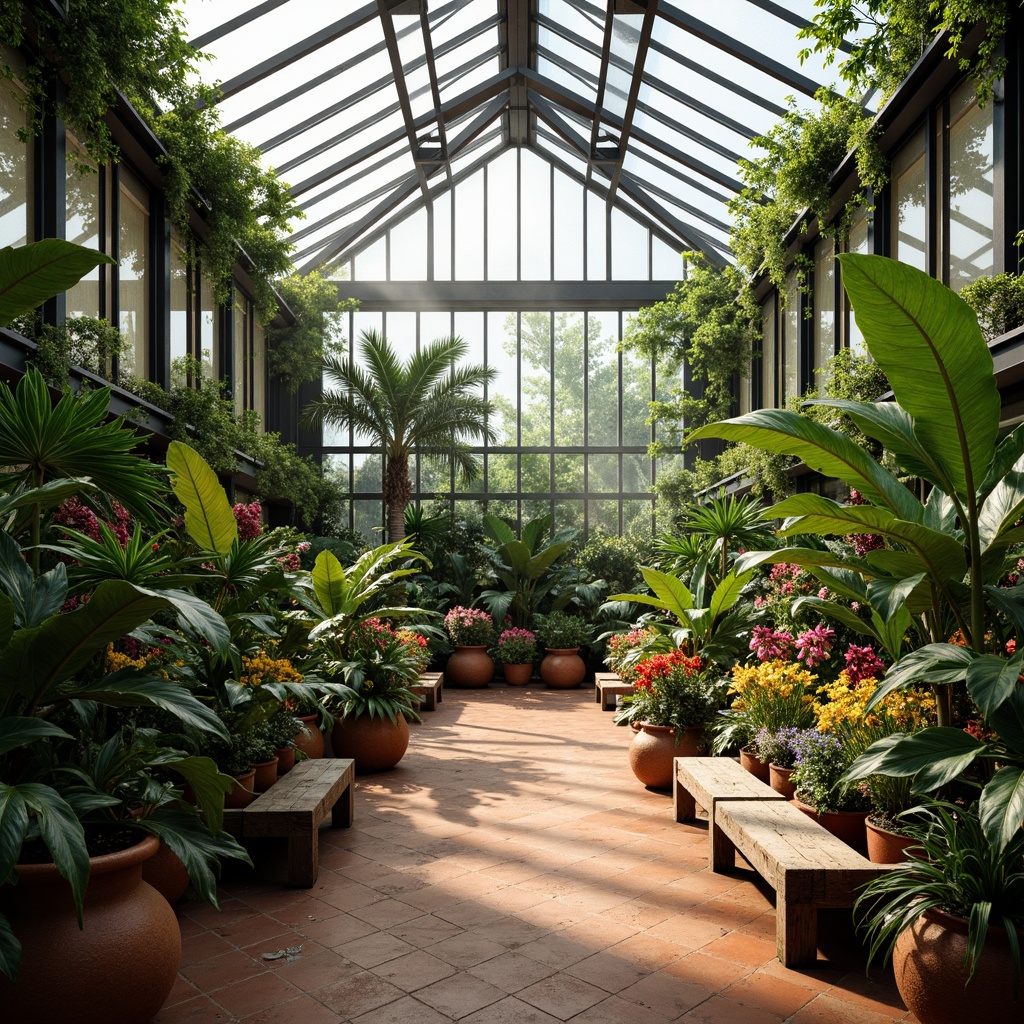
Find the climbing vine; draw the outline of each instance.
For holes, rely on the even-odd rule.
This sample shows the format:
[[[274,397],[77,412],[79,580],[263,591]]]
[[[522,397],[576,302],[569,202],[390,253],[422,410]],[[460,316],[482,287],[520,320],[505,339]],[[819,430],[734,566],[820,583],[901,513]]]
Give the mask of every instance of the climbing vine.
[[[718,270],[701,253],[685,252],[686,276],[664,300],[640,310],[628,323],[622,346],[658,360],[671,376],[685,363],[694,386],[690,389],[676,388],[668,401],[651,402],[651,419],[660,423],[663,435],[676,439],[686,430],[730,415],[734,375],[750,366],[752,340],[760,336],[761,311],[743,274],[732,265]]]
[[[1009,0],[814,0],[818,12],[797,37],[815,41],[800,53],[801,61],[813,52],[823,54],[826,65],[833,63],[841,46],[848,40],[853,40],[849,56],[838,64],[840,76],[857,92],[877,87],[885,100],[894,92],[937,33],[948,32],[947,58],[957,58],[965,34],[979,22],[985,24],[985,35],[973,60],[960,57],[960,68],[971,76],[982,103],[990,97],[994,83],[1005,71],[1006,59],[997,55],[999,45],[1008,28],[1011,11]]]

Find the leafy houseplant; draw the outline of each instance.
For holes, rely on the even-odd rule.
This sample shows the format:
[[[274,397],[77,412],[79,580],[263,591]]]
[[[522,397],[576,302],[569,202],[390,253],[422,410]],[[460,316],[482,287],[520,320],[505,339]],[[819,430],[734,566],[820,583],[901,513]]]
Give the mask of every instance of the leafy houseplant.
[[[478,609],[456,606],[447,613],[444,619],[444,624],[453,645],[465,647],[487,646],[493,641],[494,627],[492,618],[488,613]]]
[[[705,726],[710,723],[724,699],[724,686],[717,668],[704,662],[699,656],[689,656],[680,648],[668,654],[656,654],[640,662],[636,668],[637,678],[633,693],[622,697],[622,707],[615,717],[616,725],[644,724],[676,729],[676,744],[680,741],[683,729]]]
[[[555,611],[547,615],[536,615],[537,626],[536,631],[542,644],[549,650],[570,650],[587,645],[593,637],[593,627],[582,619],[562,611]]]
[[[917,844],[909,850],[907,861],[865,885],[854,909],[869,940],[869,959],[893,956],[897,982],[911,1009],[924,1024],[972,1019],[1009,1020],[1019,1016],[1021,956],[1020,943],[1024,929],[1024,831],[1018,830],[1003,847],[993,846],[975,808],[967,809],[936,800],[915,809],[915,822],[907,828]],[[942,967],[947,977],[913,979],[927,932],[946,920],[946,914],[955,918],[945,944]]]

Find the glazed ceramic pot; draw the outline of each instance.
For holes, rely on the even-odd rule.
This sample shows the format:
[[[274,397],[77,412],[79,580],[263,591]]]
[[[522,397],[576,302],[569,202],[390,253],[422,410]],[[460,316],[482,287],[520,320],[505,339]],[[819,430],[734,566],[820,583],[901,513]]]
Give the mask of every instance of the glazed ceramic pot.
[[[579,687],[586,675],[586,666],[578,653],[579,647],[569,649],[549,649],[541,662],[540,669],[541,678],[548,688],[565,689]]]
[[[444,676],[446,684],[459,688],[486,688],[494,675],[494,663],[487,653],[487,646],[457,646],[446,664]]]
[[[275,752],[277,759],[277,773],[279,776],[285,774],[294,767],[296,758],[296,748],[288,747],[278,748]]]
[[[505,680],[508,685],[521,686],[529,683],[533,673],[533,662],[522,664],[504,664],[503,671]]]
[[[157,852],[160,840],[151,836],[130,848],[90,859],[90,877],[84,900],[84,928],[80,931],[69,885],[52,864],[18,865],[18,884],[0,887],[0,909],[9,919],[23,950],[22,966],[14,983],[0,975],[0,998],[5,1020],[51,1022],[75,1020],[76,1024],[146,1024],[157,1014],[175,982],[181,953],[181,938],[177,919],[167,900],[142,878],[143,863]]]
[[[769,784],[769,765],[758,758],[754,750],[753,746],[749,745],[740,749],[739,755],[741,766],[747,771],[766,784]]]
[[[293,740],[297,749],[303,751],[309,759],[314,759],[322,757],[324,752],[324,739],[323,734],[318,725],[318,714],[299,716],[298,721],[302,723],[302,727]]]
[[[686,727],[677,745],[673,727],[641,724],[634,730],[634,736],[629,749],[630,766],[637,779],[648,788],[659,789],[671,789],[674,781],[674,757],[699,755],[704,726]]]
[[[919,840],[892,832],[873,822],[870,817],[866,821],[866,834],[867,854],[870,861],[881,864],[894,864],[907,860],[905,852],[909,847],[916,844]]]
[[[769,783],[772,789],[782,795],[788,800],[793,800],[795,796],[795,788],[791,781],[791,777],[794,769],[781,767],[774,764],[769,764]]]
[[[861,854],[866,856],[867,851],[866,828],[865,823],[870,810],[857,811],[819,812],[796,796],[792,801],[797,808],[815,820],[831,833]]]
[[[332,744],[335,756],[354,759],[356,772],[362,774],[384,771],[395,767],[404,755],[408,747],[410,735],[408,725],[403,715],[399,712],[396,725],[385,717],[376,716],[372,718],[367,714],[356,717],[348,716],[337,719],[331,733]]]
[[[1013,999],[1011,950],[1006,930],[990,922],[984,946],[977,962],[974,978],[965,986],[969,972],[964,963],[967,946],[967,921],[934,908],[927,911],[896,940],[892,958],[894,976],[901,997],[921,1024],[962,1024],[966,1021],[1005,1022],[1024,1020],[1024,987],[1017,999]]]
[[[253,787],[256,793],[266,792],[276,781],[278,774],[278,758],[275,756],[270,760],[253,765],[254,777]]]
[[[235,783],[232,791],[225,795],[224,808],[236,809],[243,808],[253,801],[256,795],[254,790],[255,770],[251,768],[249,771],[234,777]]]

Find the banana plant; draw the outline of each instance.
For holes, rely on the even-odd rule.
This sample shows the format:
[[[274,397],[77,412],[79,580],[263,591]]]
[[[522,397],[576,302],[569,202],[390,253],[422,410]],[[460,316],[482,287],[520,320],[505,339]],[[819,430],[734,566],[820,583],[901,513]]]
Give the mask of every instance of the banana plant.
[[[492,543],[488,550],[497,577],[505,589],[488,589],[481,593],[480,600],[496,622],[503,622],[507,616],[515,627],[528,628],[534,614],[539,610],[544,599],[568,580],[569,572],[561,572],[557,564],[569,550],[576,530],[568,528],[558,531],[548,543],[553,518],[549,515],[537,517],[523,525],[520,538],[502,519],[488,514],[483,520],[484,531]],[[568,604],[572,595],[566,592],[555,598],[554,606],[556,610]]]
[[[797,562],[830,583],[841,569],[861,575],[880,623],[915,621],[926,644],[903,654],[875,693],[872,705],[895,688],[922,681],[933,684],[939,707],[939,726],[910,736],[896,736],[872,745],[854,764],[851,779],[874,773],[913,778],[916,792],[944,786],[979,758],[1003,762],[981,792],[980,813],[987,836],[1001,850],[1024,821],[1024,688],[1018,682],[1024,658],[986,654],[986,635],[1024,628],[1024,588],[999,589],[1010,546],[1024,540],[1024,530],[1017,525],[1024,512],[1024,425],[999,440],[1000,401],[992,358],[972,310],[956,293],[919,271],[882,257],[842,254],[843,281],[870,354],[889,379],[896,401],[876,403],[821,399],[848,415],[861,432],[881,443],[898,464],[899,474],[889,472],[846,436],[788,410],[761,410],[694,431],[692,440],[715,436],[798,457],[813,469],[859,490],[866,503],[847,506],[818,495],[798,494],[768,510],[765,516],[783,518],[782,535],[872,533],[884,538],[887,546],[856,559],[794,547],[745,560]],[[1001,741],[982,742],[954,725],[951,686],[963,684]],[[923,502],[900,478],[914,476],[931,490]],[[946,642],[959,629],[967,646]]]

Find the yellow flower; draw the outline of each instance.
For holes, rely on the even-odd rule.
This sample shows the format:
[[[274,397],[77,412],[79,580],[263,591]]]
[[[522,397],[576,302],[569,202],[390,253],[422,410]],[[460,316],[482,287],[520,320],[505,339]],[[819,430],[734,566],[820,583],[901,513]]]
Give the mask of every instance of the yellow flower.
[[[865,714],[865,709],[878,684],[874,678],[868,677],[852,685],[845,669],[834,682],[820,686],[813,704],[819,730],[823,732],[840,732],[847,728],[865,725],[873,729],[885,728],[891,732],[914,732],[928,725],[934,716],[935,702],[931,692],[911,688],[894,691],[886,696],[869,714]]]
[[[261,650],[255,656],[242,656],[243,672],[239,679],[240,685],[251,686],[258,686],[265,681],[276,682],[302,682],[303,676],[292,665],[289,659],[275,659],[269,656],[266,652]]]

